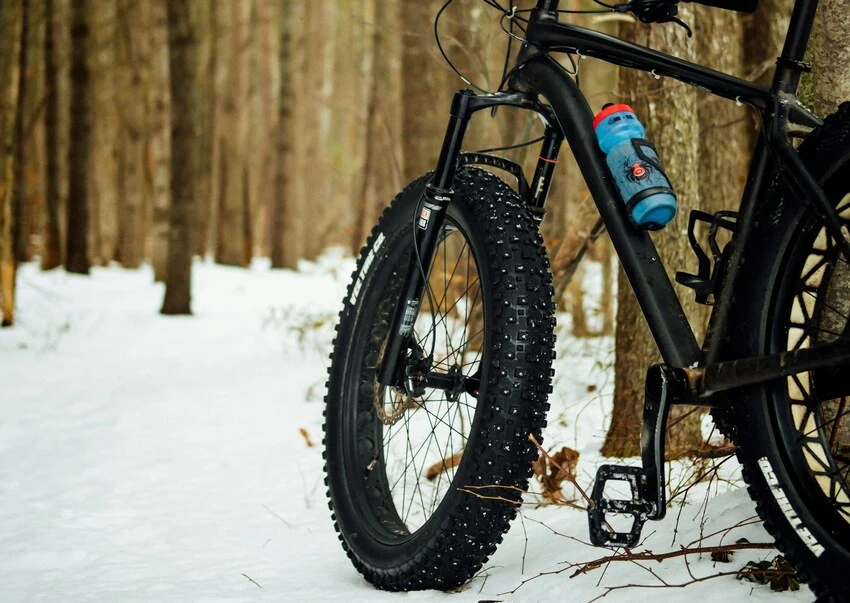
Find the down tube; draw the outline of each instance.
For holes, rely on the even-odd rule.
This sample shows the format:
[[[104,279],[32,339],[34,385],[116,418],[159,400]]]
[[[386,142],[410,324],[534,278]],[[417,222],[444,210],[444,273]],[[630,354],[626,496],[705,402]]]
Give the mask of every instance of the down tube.
[[[584,96],[563,68],[550,57],[544,55],[530,61],[523,66],[517,79],[520,86],[528,86],[546,98],[550,104],[580,168],[617,252],[619,258],[664,361],[674,366],[687,367],[698,361],[700,352],[696,339],[648,232],[637,230],[631,223],[611,179],[592,127],[593,116]]]

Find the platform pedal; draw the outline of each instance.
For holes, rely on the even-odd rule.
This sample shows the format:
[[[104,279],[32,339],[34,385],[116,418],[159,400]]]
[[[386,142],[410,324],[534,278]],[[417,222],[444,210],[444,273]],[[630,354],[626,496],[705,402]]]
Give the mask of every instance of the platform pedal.
[[[614,465],[602,465],[598,469],[591,497],[593,503],[588,511],[590,538],[593,545],[611,547],[633,547],[638,544],[644,522],[658,514],[657,504],[651,501],[651,494],[646,474],[641,467]],[[631,499],[613,499],[605,496],[605,485],[610,481],[625,482],[630,485]],[[624,515],[630,515],[635,519],[629,532],[618,532],[611,527],[606,518],[609,513]]]

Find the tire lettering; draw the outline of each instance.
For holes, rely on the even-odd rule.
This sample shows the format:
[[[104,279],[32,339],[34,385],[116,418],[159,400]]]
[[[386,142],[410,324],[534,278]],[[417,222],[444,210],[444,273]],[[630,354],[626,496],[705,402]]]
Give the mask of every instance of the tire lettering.
[[[765,456],[758,460],[758,464],[781,510],[800,538],[816,557],[820,557],[826,549],[820,544],[810,531],[802,522],[792,506],[773,471],[769,461]]]
[[[382,231],[376,239],[372,247],[366,257],[352,289],[350,301],[351,305],[355,305],[364,280],[364,278],[374,260],[377,253],[384,241],[385,237]]]

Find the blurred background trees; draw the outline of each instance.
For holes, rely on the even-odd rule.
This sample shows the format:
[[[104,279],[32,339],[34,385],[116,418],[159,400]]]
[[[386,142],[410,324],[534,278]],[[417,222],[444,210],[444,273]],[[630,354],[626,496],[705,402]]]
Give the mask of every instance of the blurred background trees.
[[[37,259],[46,270],[62,265],[74,273],[114,262],[131,269],[150,262],[156,280],[183,284],[180,300],[163,311],[189,312],[190,258],[200,256],[222,264],[246,266],[257,256],[270,257],[273,267],[292,267],[334,245],[356,253],[385,205],[411,178],[434,167],[453,92],[464,85],[440,58],[433,36],[433,20],[444,0],[319,0],[197,0],[175,3],[165,0],[5,0],[0,3],[0,305],[4,325],[13,322],[15,265]],[[733,209],[738,201],[755,124],[751,112],[675,82],[623,71],[593,60],[579,61],[579,80],[594,110],[611,101],[632,103],[667,165],[683,209],[676,221],[655,237],[662,258],[693,267],[685,235],[688,209]],[[575,335],[612,334],[617,310],[617,405],[605,452],[632,455],[637,449],[633,434],[643,397],[643,371],[656,354],[623,277],[618,278],[608,242],[594,228],[596,216],[580,175],[565,146],[542,229],[550,253],[560,306],[570,311]],[[682,16],[695,30],[690,40],[676,24],[645,26],[623,15],[570,15],[568,20],[749,78],[769,79],[790,12],[791,0],[764,0],[757,14],[746,15],[682,4]],[[492,91],[499,85],[507,42],[497,12],[478,0],[454,0],[439,22],[442,45],[456,67],[473,83]],[[469,150],[522,142],[541,133],[539,121],[522,112],[502,109],[495,120],[483,114],[474,119],[465,145]],[[584,302],[581,257],[601,262],[601,306],[589,317]],[[683,288],[686,310],[699,328],[707,314]],[[504,154],[530,168],[536,157],[534,149],[522,148]],[[698,440],[695,423],[683,420],[681,449]],[[825,40],[844,31],[827,18],[819,22]],[[590,0],[562,0],[562,8],[594,8]],[[820,112],[832,109],[816,88],[811,92]],[[518,8],[531,8],[534,0],[520,0]]]

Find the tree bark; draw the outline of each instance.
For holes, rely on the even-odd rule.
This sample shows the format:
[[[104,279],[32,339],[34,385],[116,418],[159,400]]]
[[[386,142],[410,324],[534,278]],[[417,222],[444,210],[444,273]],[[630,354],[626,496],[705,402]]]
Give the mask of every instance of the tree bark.
[[[60,137],[59,104],[60,94],[59,71],[56,63],[55,48],[55,35],[54,0],[45,0],[45,36],[44,45],[45,67],[44,71],[46,100],[45,113],[45,193],[46,211],[44,240],[41,263],[43,270],[52,269],[62,265],[60,218],[61,189],[59,180],[61,160],[59,141]]]
[[[19,263],[29,259],[28,246],[30,231],[30,225],[26,215],[27,193],[24,179],[27,115],[26,111],[29,93],[32,84],[28,83],[29,75],[29,43],[30,17],[31,9],[29,0],[21,0],[21,41],[19,45],[18,89],[17,98],[18,109],[16,113],[15,128],[15,156],[13,172],[14,183],[13,188],[14,196],[12,225],[13,229],[13,241],[15,261]]]
[[[120,83],[116,90],[118,111],[118,133],[117,148],[119,153],[118,172],[118,235],[116,255],[118,260],[124,267],[133,268],[140,266],[144,258],[145,194],[145,175],[144,171],[146,122],[145,104],[138,99],[144,77],[143,69],[148,62],[147,49],[144,40],[146,32],[137,26],[144,21],[147,3],[136,0],[122,0],[118,3],[115,39],[117,47],[118,68],[116,75]]]
[[[812,73],[804,77],[801,83],[800,98],[817,114],[824,116],[835,111],[841,102],[850,100],[850,80],[845,69],[850,62],[850,44],[847,33],[850,29],[850,13],[847,9],[847,3],[839,0],[822,0],[819,5],[808,48],[807,58],[812,64]]]
[[[193,2],[191,7],[196,13],[194,20],[197,25],[198,47],[198,68],[199,104],[197,108],[198,122],[197,141],[199,161],[196,186],[197,212],[197,224],[194,229],[195,253],[202,258],[207,255],[210,244],[210,227],[212,219],[213,205],[213,142],[216,136],[215,111],[216,88],[215,84],[218,40],[216,35],[215,22],[216,14],[215,3]]]
[[[225,42],[221,66],[223,73],[220,98],[218,167],[219,172],[217,226],[215,256],[216,262],[227,265],[246,266],[250,260],[250,241],[246,234],[250,228],[245,219],[250,215],[246,207],[247,189],[248,133],[247,114],[249,57],[251,44],[248,25],[253,3],[229,0],[225,14],[220,14],[221,40]]]
[[[352,247],[356,253],[366,240],[383,209],[404,185],[402,178],[403,152],[401,145],[402,98],[401,93],[403,77],[399,57],[403,51],[402,38],[397,32],[401,29],[402,5],[397,3],[386,6],[376,4],[372,33],[372,87],[368,102],[368,132],[366,139],[364,177],[362,191],[354,191],[360,198],[359,222],[355,225]]]
[[[153,204],[151,221],[152,225],[151,234],[150,255],[156,282],[165,282],[167,275],[169,224],[171,200],[170,185],[170,126],[170,116],[169,67],[167,5],[168,0],[151,0],[151,96],[150,100],[151,128],[148,154],[150,171],[149,180]]]
[[[190,15],[190,0],[168,0],[169,77],[172,106],[171,135],[171,172],[170,187],[172,201],[170,219],[166,289],[162,310],[162,314],[191,314],[191,274],[193,245],[192,222],[195,206],[194,190],[197,160],[196,133],[197,79],[196,42],[194,28]]]
[[[23,5],[19,0],[0,2],[0,84],[0,326],[12,326],[14,319],[16,264],[15,260],[13,234],[13,218],[15,143],[15,126],[18,107],[20,46],[22,42]]]
[[[680,236],[686,231],[688,211],[699,206],[698,165],[698,121],[695,90],[672,80],[656,80],[650,75],[622,69],[621,82],[628,95],[627,101],[634,109],[647,130],[647,138],[654,142],[679,201],[679,213],[676,219],[654,238],[661,260],[669,267],[684,266],[690,252],[685,237]],[[650,365],[661,360],[625,275],[621,271],[619,280],[615,356],[615,389],[613,414],[602,452],[605,456],[634,456],[640,453],[639,439],[644,393],[645,372]],[[672,24],[650,26],[636,24],[623,26],[621,33],[625,39],[691,60],[696,60],[694,45],[690,44],[683,29]],[[679,420],[684,410],[675,408],[670,417],[667,448],[670,453],[695,448],[701,441],[699,416]],[[693,324],[701,319],[693,301],[685,299],[682,304]],[[683,7],[679,10],[684,21],[692,21],[692,8]]]
[[[118,79],[122,73],[118,64],[116,47],[118,15],[116,2],[101,3],[89,1],[89,60],[91,101],[89,105],[91,129],[90,140],[88,206],[90,235],[89,260],[92,265],[105,265],[116,259],[119,234],[119,185],[122,174],[118,164],[123,145],[122,137],[119,133],[119,88]]]
[[[750,18],[745,21],[744,42],[744,51],[747,74],[747,79],[755,79],[764,85],[769,85],[775,69],[775,62],[781,51],[781,47],[787,31],[793,4],[793,0],[760,0],[758,9]]]
[[[423,0],[413,3],[406,3],[403,12],[403,26],[404,46],[402,56],[403,89],[406,99],[421,99],[420,102],[406,102],[402,109],[402,138],[405,150],[404,161],[404,181],[407,182],[430,170],[435,168],[448,118],[451,98],[451,88],[449,84],[449,71],[444,66],[435,49],[431,24],[437,12],[444,2],[437,0]]]
[[[700,92],[697,103],[698,145],[698,188],[700,209],[712,213],[717,211],[735,209],[743,191],[746,176],[745,147],[750,123],[748,110],[728,100]],[[743,44],[743,24],[739,14],[698,5],[694,25],[696,48],[700,63],[722,72],[743,76],[744,67]]]
[[[72,17],[71,38],[72,42],[71,71],[71,104],[70,139],[68,159],[69,171],[68,223],[67,232],[66,268],[70,273],[88,274],[90,266],[89,253],[89,161],[91,150],[91,94],[89,60],[89,40],[90,36],[89,3],[85,0],[72,0]]]
[[[293,84],[292,55],[291,41],[294,24],[291,13],[293,0],[281,0],[279,54],[279,73],[280,77],[276,133],[275,190],[274,206],[270,222],[271,254],[271,263],[273,268],[295,268],[298,257],[291,252],[292,246],[286,244],[288,238],[286,233],[288,220],[295,218],[290,215],[289,207],[292,171],[289,164],[292,159],[292,140],[295,133],[292,112],[292,102],[295,92]]]

